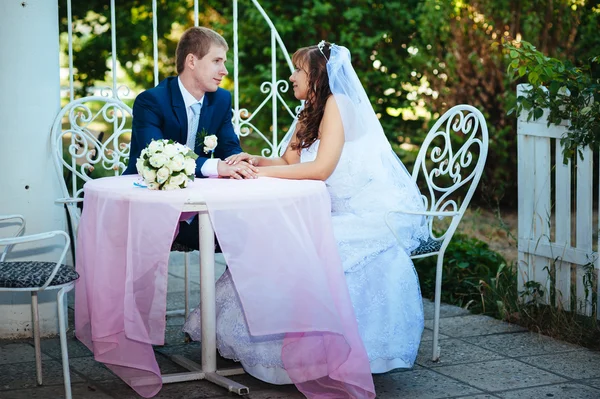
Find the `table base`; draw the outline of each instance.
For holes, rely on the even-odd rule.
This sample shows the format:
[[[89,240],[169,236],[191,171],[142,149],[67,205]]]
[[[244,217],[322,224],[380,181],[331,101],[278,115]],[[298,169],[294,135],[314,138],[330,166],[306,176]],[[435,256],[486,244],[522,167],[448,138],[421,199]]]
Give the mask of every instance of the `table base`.
[[[228,376],[244,374],[246,372],[240,367],[223,369],[212,372],[204,372],[200,365],[180,355],[174,355],[169,358],[177,364],[189,370],[188,372],[168,374],[162,376],[162,380],[163,384],[189,381],[206,379],[206,380],[228,389],[228,391],[241,395],[245,395],[249,394],[249,388],[226,377]]]

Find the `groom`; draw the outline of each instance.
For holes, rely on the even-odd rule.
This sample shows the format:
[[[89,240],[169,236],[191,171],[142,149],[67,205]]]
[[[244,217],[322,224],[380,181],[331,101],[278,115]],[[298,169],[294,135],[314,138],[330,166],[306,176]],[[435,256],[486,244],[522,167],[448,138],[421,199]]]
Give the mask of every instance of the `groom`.
[[[231,94],[218,86],[228,73],[225,64],[228,46],[224,38],[213,30],[202,27],[192,27],[183,33],[176,50],[176,61],[178,76],[166,78],[158,86],[140,93],[134,102],[133,111],[132,133],[129,162],[124,174],[137,174],[135,164],[142,150],[154,139],[170,139],[193,148],[198,156],[195,173],[197,177],[229,177],[239,179],[256,177],[256,169],[246,162],[229,165],[221,159],[242,152],[238,137],[234,132],[232,123]],[[196,217],[192,223],[180,222],[180,232],[176,240],[191,248],[198,249],[198,222]],[[216,135],[218,140],[213,159],[204,153],[203,139],[205,135]]]

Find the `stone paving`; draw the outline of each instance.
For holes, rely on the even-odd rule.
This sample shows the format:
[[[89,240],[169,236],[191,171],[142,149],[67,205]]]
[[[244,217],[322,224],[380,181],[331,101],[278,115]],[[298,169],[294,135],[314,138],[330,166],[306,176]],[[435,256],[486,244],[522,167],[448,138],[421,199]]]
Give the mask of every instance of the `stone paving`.
[[[508,399],[539,398],[591,399],[600,397],[600,353],[549,338],[485,316],[475,315],[455,306],[441,305],[441,359],[436,364],[430,361],[434,304],[424,299],[426,326],[415,367],[409,370],[396,371],[374,376],[377,397],[383,399],[402,398],[417,399],[460,398],[469,399],[502,398]],[[63,392],[59,338],[42,339],[44,385],[36,386],[33,340],[12,341],[0,340],[0,399],[63,398]],[[73,338],[71,329],[69,348],[73,397],[94,399],[109,398],[139,398],[139,396],[101,364],[95,361],[87,348]],[[196,343],[185,343],[180,329],[183,322],[183,317],[168,318],[166,345],[155,349],[161,370],[166,373],[185,371],[168,359],[169,354],[181,354],[199,362],[200,346]],[[196,381],[165,385],[155,398],[199,398],[220,399],[237,397],[222,388],[205,381]],[[263,399],[304,398],[293,386],[276,386],[264,383],[247,375],[230,377],[251,389],[248,398]],[[182,308],[183,303],[183,271],[181,255],[173,254],[170,267],[168,309]],[[199,298],[198,270],[192,267],[192,303],[197,303]],[[73,321],[72,300],[71,295],[69,316],[71,325]],[[218,265],[218,274],[225,269],[221,258]],[[197,254],[192,254],[192,264],[197,264]],[[230,362],[221,366],[234,365]]]

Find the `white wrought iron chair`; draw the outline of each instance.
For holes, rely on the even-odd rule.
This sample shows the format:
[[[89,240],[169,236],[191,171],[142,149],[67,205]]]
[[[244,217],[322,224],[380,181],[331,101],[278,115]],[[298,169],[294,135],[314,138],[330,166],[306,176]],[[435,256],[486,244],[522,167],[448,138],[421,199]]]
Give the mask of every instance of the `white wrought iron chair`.
[[[428,191],[422,195],[426,211],[421,213],[406,211],[400,209],[387,212],[386,222],[393,233],[397,236],[392,226],[390,216],[396,213],[422,214],[426,216],[429,229],[429,239],[422,242],[411,254],[412,259],[437,256],[435,287],[433,338],[432,361],[439,361],[440,349],[438,345],[442,273],[444,253],[472,197],[483,172],[488,150],[488,131],[484,116],[474,107],[467,105],[456,105],[442,115],[428,133],[421,147],[414,165],[412,176],[413,181],[417,182],[420,175],[424,177]],[[434,219],[451,218],[448,226],[439,237],[434,231]]]
[[[119,176],[124,172],[129,154],[129,146],[131,131],[126,125],[132,114],[132,109],[118,98],[101,96],[91,96],[72,101],[62,109],[55,119],[51,134],[51,145],[56,168],[64,197],[56,200],[57,204],[64,204],[68,214],[68,220],[75,237],[79,224],[83,199],[83,184],[92,179],[91,173],[96,169],[103,171],[105,175]],[[168,311],[166,316],[188,316],[190,307],[189,266],[189,253],[191,249],[175,242],[170,250],[184,252],[184,309]],[[101,137],[104,133],[91,130],[98,119],[112,125],[112,130],[107,138]]]
[[[71,390],[66,331],[65,325],[68,317],[64,311],[64,295],[73,288],[79,276],[73,267],[63,264],[70,242],[69,236],[64,231],[53,231],[30,235],[23,235],[25,227],[25,218],[20,215],[0,216],[0,223],[18,223],[20,227],[15,237],[0,239],[0,248],[5,247],[0,257],[0,292],[31,292],[31,303],[34,345],[35,349],[36,375],[38,385],[42,385],[42,369],[40,339],[40,331],[38,305],[38,293],[47,290],[57,290],[58,320],[65,392],[65,398],[71,399]],[[58,236],[64,238],[64,247],[57,262],[32,261],[6,261],[7,255],[14,246],[20,244],[51,239]]]

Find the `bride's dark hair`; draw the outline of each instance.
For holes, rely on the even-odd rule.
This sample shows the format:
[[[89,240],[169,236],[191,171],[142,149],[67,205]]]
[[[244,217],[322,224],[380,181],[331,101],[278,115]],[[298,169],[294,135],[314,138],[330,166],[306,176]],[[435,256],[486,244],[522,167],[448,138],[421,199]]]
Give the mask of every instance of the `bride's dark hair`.
[[[308,148],[319,138],[319,128],[324,112],[326,101],[331,94],[327,69],[327,62],[330,56],[331,43],[326,42],[321,51],[317,45],[301,48],[293,54],[292,59],[294,65],[304,69],[308,76],[308,91],[303,110],[299,114],[296,135],[296,141],[291,144],[291,149],[300,151],[303,148]]]

